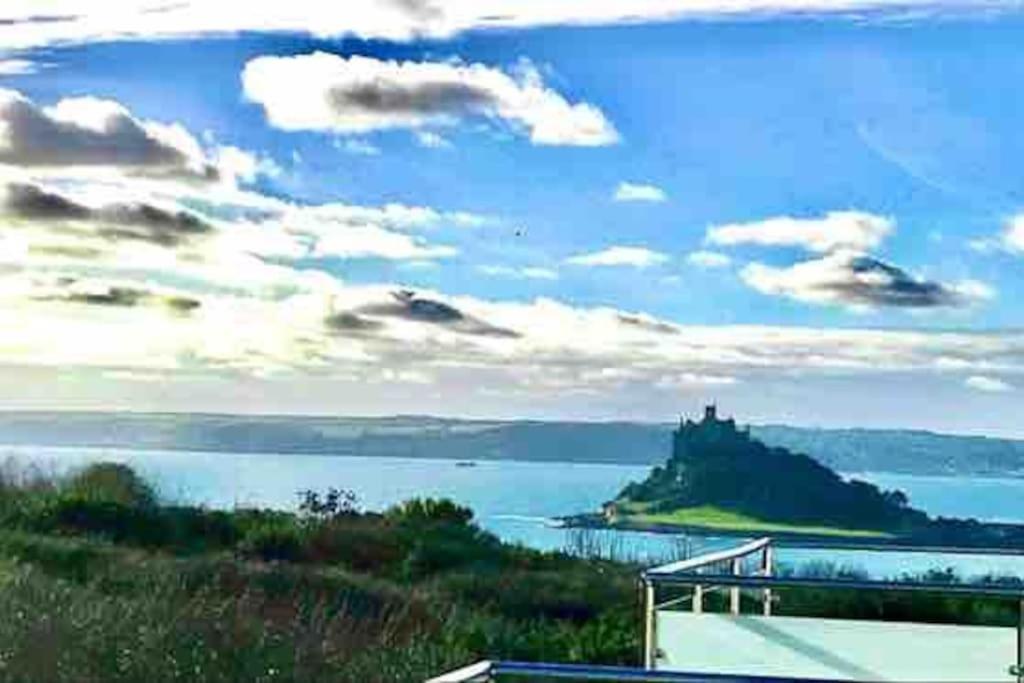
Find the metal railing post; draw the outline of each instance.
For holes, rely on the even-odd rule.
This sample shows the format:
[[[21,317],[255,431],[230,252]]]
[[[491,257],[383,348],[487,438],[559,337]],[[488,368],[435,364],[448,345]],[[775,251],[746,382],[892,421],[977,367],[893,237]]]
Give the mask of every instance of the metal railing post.
[[[740,608],[741,594],[739,586],[735,586],[730,589],[730,611],[732,615],[740,615]],[[741,572],[741,564],[740,559],[736,558],[730,561],[730,568],[732,576],[740,576]]]
[[[656,662],[656,606],[655,602],[656,596],[654,583],[647,579],[643,580],[644,601],[644,651],[643,664],[644,668],[650,670],[655,668]]]
[[[1017,647],[1017,661],[1014,673],[1017,683],[1024,683],[1024,599],[1020,599],[1018,603]]]
[[[773,573],[773,557],[771,545],[767,545],[763,548],[761,574],[766,577],[771,577]],[[772,592],[770,588],[764,588],[762,598],[763,615],[767,617],[772,615]]]
[[[692,612],[698,614],[703,612],[703,602],[704,586],[697,584],[693,586]]]

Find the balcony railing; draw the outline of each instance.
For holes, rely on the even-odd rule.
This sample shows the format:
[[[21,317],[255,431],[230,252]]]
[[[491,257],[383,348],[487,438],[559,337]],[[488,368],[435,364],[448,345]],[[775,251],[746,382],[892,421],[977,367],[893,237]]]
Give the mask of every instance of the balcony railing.
[[[1021,586],[921,581],[882,581],[844,578],[815,578],[776,575],[771,539],[766,538],[731,549],[648,570],[642,574],[645,597],[644,665],[651,670],[695,673],[790,677],[800,679],[919,681],[985,681],[1024,682],[1024,590]],[[929,549],[873,546],[875,551],[911,553]],[[979,552],[944,548],[943,552]]]
[[[641,575],[643,602],[643,668],[506,662],[483,662],[434,679],[428,683],[543,683],[547,681],[592,681],[662,683],[754,683],[862,681],[982,681],[1024,683],[1024,586],[952,582],[873,580],[842,577],[819,578],[779,574],[775,566],[773,540],[764,538],[733,548],[646,570]],[[871,545],[871,551],[917,553],[932,549]],[[982,550],[941,548],[942,553],[988,554]],[[844,544],[842,550],[860,550]]]

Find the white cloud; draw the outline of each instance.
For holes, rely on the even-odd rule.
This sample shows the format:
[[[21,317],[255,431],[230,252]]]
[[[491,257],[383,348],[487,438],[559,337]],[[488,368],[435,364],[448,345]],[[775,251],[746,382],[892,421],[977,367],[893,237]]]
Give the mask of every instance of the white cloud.
[[[944,283],[919,277],[870,253],[896,228],[892,219],[863,212],[829,212],[823,218],[809,219],[782,217],[753,222],[712,227],[707,233],[705,242],[725,246],[749,244],[782,247],[798,247],[821,256],[784,267],[772,266],[757,262],[750,263],[740,271],[741,277],[749,286],[762,293],[814,304],[842,306],[852,311],[865,312],[879,307],[918,310],[965,307],[995,298],[995,290],[983,283],[968,279],[955,283]]]
[[[686,259],[688,263],[699,268],[706,269],[714,269],[725,268],[731,265],[732,260],[728,255],[718,252],[703,250],[698,250],[687,255]]]
[[[396,62],[360,56],[345,57],[319,52],[291,57],[259,57],[247,62],[241,78],[246,96],[264,107],[271,124],[285,130],[315,130],[351,134],[394,128],[416,129],[451,125],[476,116],[500,121],[525,132],[536,145],[598,146],[616,143],[619,135],[598,108],[586,103],[572,104],[544,84],[537,70],[522,64],[515,76],[481,64],[458,64],[442,62]]]
[[[429,131],[421,130],[415,132],[415,138],[418,144],[422,147],[430,149],[447,149],[453,147],[452,143],[447,139],[435,131]]]
[[[287,3],[256,3],[240,11],[233,3],[186,0],[170,4],[149,0],[120,0],[114,3],[91,0],[6,0],[0,7],[0,47],[25,48],[58,43],[177,37],[245,31],[302,33],[323,37],[353,36],[406,41],[420,36],[447,37],[469,30],[562,25],[591,25],[672,21],[681,18],[713,18],[794,12],[803,13],[849,14],[859,19],[872,12],[885,15],[912,11],[917,15],[932,13],[998,11],[1002,5],[972,0],[728,0],[474,0],[349,0],[329,3],[322,0],[291,0]],[[61,17],[59,21],[39,21],[45,15]],[[1004,3],[1009,12],[1014,3]]]
[[[221,146],[214,149],[211,155],[217,168],[221,174],[231,182],[241,181],[247,183],[253,182],[260,176],[273,178],[281,175],[283,171],[274,161],[266,157],[261,157],[234,146]]]
[[[627,246],[614,246],[606,249],[594,252],[576,255],[567,259],[566,264],[590,267],[599,267],[628,266],[642,269],[666,263],[670,259],[667,255],[647,248]]]
[[[826,253],[842,249],[868,251],[878,246],[894,229],[894,222],[888,218],[868,213],[853,211],[830,212],[822,218],[807,218],[777,217],[759,221],[723,225],[710,228],[706,236],[707,243],[722,246],[750,244],[766,246],[791,246],[800,247],[816,253]]]
[[[658,380],[654,385],[660,388],[672,390],[681,389],[733,386],[739,381],[734,377],[723,375],[715,375],[687,373],[669,375]]]
[[[484,226],[493,221],[490,217],[466,211],[439,211],[431,207],[391,203],[373,207],[335,203],[303,207],[287,218],[292,222],[311,221],[315,223],[334,225],[341,224],[355,225],[360,224],[376,224],[394,230],[426,230],[446,226],[462,228],[476,228]]]
[[[617,187],[613,195],[614,200],[620,202],[648,202],[659,203],[667,201],[667,194],[660,188],[656,186],[648,184],[638,184],[627,182],[621,182]]]
[[[311,255],[315,257],[362,258],[379,258],[391,260],[427,260],[452,257],[458,253],[457,249],[449,246],[436,246],[426,245],[408,235],[394,232],[372,225],[355,225],[336,230],[325,230],[319,227],[315,232],[317,238]]]
[[[1012,251],[1020,253],[1024,253],[1024,214],[1016,216],[1010,220],[1002,241],[1006,248]]]
[[[514,267],[498,265],[483,265],[476,268],[482,273],[490,276],[517,279],[548,280],[558,280],[558,272],[552,269],[540,267]]]
[[[965,386],[971,389],[988,393],[1004,393],[1013,391],[1014,386],[1002,380],[997,378],[980,375],[974,375],[969,377],[965,381]]]
[[[757,263],[750,264],[741,271],[741,276],[748,285],[765,294],[781,296],[808,303],[839,305],[857,310],[884,307],[925,309],[966,306],[990,299],[994,296],[994,292],[984,284],[969,280],[954,284],[945,284],[918,278],[897,267],[870,256],[850,251],[840,251],[817,259],[798,263],[788,267],[775,267]]]
[[[345,138],[343,139],[335,140],[334,144],[335,148],[350,154],[361,156],[379,156],[382,150],[377,146],[366,140],[358,138]]]
[[[1018,214],[1008,219],[1004,230],[1001,234],[969,240],[967,244],[970,249],[981,254],[989,254],[1002,252],[1012,254],[1024,254],[1024,214]]]
[[[0,59],[0,76],[8,76],[25,75],[35,73],[39,68],[39,64],[32,61],[20,59]]]

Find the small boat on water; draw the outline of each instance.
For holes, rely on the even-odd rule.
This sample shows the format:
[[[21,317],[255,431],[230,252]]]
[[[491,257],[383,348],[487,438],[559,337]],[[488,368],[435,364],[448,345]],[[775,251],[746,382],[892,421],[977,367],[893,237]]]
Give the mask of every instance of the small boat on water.
[[[456,467],[463,468],[469,468],[476,467],[479,465],[473,461],[457,461],[455,464]]]

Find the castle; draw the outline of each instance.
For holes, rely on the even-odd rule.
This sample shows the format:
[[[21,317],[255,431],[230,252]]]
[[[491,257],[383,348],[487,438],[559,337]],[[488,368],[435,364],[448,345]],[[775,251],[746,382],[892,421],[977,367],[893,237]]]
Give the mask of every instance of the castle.
[[[673,434],[673,447],[670,462],[686,456],[689,451],[694,448],[701,449],[707,445],[730,441],[736,441],[745,442],[750,440],[749,428],[739,429],[734,418],[721,419],[718,415],[716,404],[712,403],[705,406],[704,416],[700,423],[681,416],[679,427]]]

